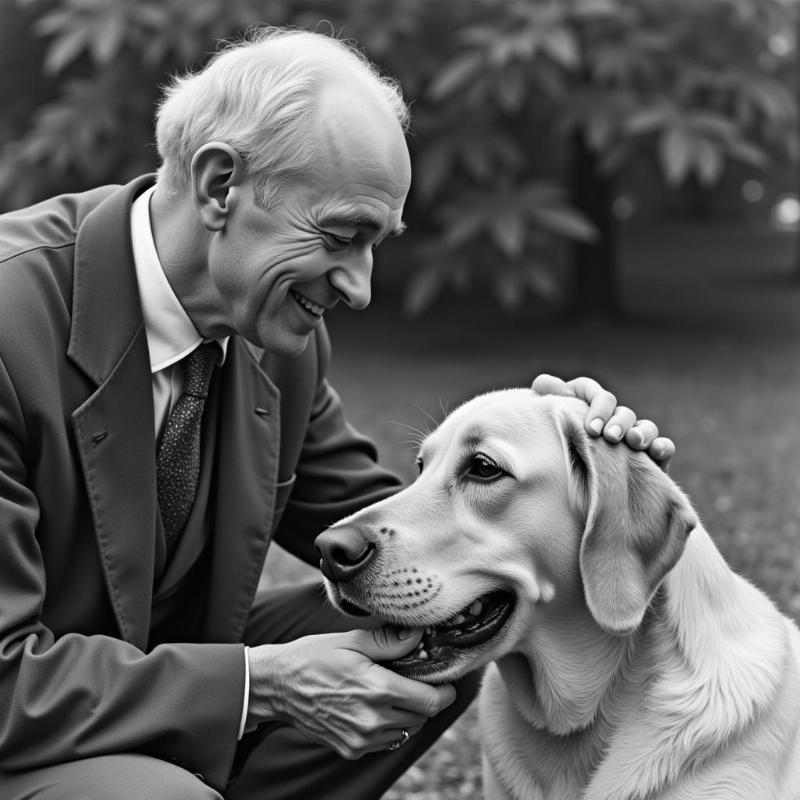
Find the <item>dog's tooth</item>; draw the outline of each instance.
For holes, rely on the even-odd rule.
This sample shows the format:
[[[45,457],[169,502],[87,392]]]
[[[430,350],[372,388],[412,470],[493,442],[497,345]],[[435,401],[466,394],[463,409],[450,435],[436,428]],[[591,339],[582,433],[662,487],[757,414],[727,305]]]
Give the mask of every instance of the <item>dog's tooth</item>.
[[[423,649],[421,649],[418,654],[419,658],[424,660],[428,658],[428,656],[427,652]]]
[[[464,615],[460,613],[458,613],[451,619],[451,623],[455,625],[459,625],[463,623],[466,619]]]
[[[473,616],[477,616],[481,613],[483,609],[483,602],[479,599],[474,601],[471,605],[469,609],[469,613]]]

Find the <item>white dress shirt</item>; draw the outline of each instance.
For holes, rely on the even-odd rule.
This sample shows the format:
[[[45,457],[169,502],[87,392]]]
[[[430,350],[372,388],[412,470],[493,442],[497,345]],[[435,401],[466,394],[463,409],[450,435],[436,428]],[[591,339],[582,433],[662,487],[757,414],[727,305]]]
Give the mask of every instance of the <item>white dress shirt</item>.
[[[150,200],[155,187],[150,187],[135,199],[131,211],[132,248],[150,358],[155,420],[155,442],[159,439],[170,410],[182,393],[184,380],[182,369],[176,367],[179,361],[204,341],[178,300],[165,275],[156,250],[150,219]],[[245,647],[245,681],[243,707],[239,731],[239,739],[243,734],[248,709],[249,687],[249,661]],[[227,350],[228,338],[217,340],[221,347],[223,362]]]

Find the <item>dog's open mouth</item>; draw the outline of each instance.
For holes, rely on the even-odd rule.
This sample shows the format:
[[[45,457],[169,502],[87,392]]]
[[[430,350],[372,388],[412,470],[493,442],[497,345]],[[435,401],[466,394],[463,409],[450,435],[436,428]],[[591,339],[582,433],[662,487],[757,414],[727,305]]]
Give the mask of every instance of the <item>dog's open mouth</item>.
[[[426,627],[420,643],[410,654],[384,664],[395,671],[404,675],[419,677],[442,671],[462,652],[486,643],[501,631],[510,617],[514,607],[514,596],[510,591],[498,590],[481,596],[444,622]]]

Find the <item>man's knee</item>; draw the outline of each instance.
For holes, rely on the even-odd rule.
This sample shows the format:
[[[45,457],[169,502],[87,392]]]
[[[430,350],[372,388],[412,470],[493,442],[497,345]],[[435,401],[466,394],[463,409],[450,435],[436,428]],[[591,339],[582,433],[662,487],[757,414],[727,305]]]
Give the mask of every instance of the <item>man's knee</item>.
[[[3,799],[13,800],[21,798],[35,800],[133,800],[222,800],[220,795],[204,783],[201,777],[169,762],[136,754],[123,754],[97,757],[22,772],[0,773],[0,784],[3,788]]]

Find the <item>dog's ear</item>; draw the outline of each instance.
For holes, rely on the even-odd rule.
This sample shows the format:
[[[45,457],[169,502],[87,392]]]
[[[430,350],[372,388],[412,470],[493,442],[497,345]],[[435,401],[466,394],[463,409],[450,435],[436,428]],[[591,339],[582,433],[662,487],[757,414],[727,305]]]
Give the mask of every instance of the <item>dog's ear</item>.
[[[593,440],[572,419],[563,421],[571,483],[570,497],[574,508],[585,515],[585,524],[580,548],[580,569],[587,605],[596,622],[608,632],[625,635],[638,627],[659,584],[680,558],[689,534],[699,521],[688,500],[675,483],[644,454],[631,451],[625,444],[610,445],[601,439]]]

